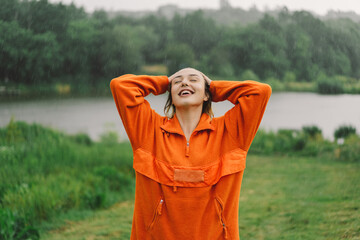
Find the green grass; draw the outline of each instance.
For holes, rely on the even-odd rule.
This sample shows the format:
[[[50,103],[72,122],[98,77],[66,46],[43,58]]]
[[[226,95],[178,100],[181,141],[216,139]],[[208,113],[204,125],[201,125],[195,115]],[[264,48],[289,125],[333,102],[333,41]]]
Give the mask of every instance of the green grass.
[[[240,232],[243,239],[360,239],[360,187],[359,183],[360,179],[359,171],[360,167],[359,163],[346,163],[331,161],[327,159],[288,157],[252,157],[248,159],[240,200]]]
[[[346,163],[324,159],[292,157],[271,157],[250,155],[247,160],[247,167],[245,171],[240,198],[239,225],[241,239],[272,239],[276,240],[283,239],[360,239],[360,173],[360,165],[356,163]],[[129,239],[133,207],[133,201],[128,201],[115,205],[109,209],[94,212],[94,215],[79,221],[70,221],[57,229],[42,233],[43,239],[51,240],[64,239],[72,240],[93,239]]]
[[[108,209],[94,212],[85,219],[83,215],[81,220],[74,221],[74,216],[70,216],[71,220],[65,220],[62,226],[47,232],[43,232],[42,239],[52,240],[75,239],[96,239],[98,240],[103,239],[109,240],[130,239],[132,218],[132,213],[134,208],[133,201],[125,201],[115,205]]]
[[[71,136],[39,125],[11,121],[7,127],[0,129],[0,239],[18,239],[9,237],[29,227],[40,225],[45,222],[50,222],[59,215],[69,212],[84,212],[108,207],[117,202],[131,199],[134,191],[134,173],[132,167],[132,151],[129,143],[117,143],[117,135],[113,133],[105,133],[102,137],[100,142],[93,142],[86,134],[79,134]],[[51,229],[51,225],[47,225],[47,229]],[[14,221],[14,224],[7,224]]]
[[[0,129],[0,239],[37,239],[39,231],[42,239],[129,239],[132,218],[134,189],[134,172],[132,168],[132,151],[129,143],[119,143],[115,133],[104,133],[99,142],[93,142],[86,134],[68,135],[39,125],[11,121],[7,127]],[[304,129],[296,134],[291,131],[282,130],[276,133],[258,132],[250,151],[259,155],[249,155],[241,192],[239,226],[241,239],[360,239],[360,151],[360,136],[353,135],[346,139],[342,145],[324,140],[319,134],[311,135],[312,131]],[[22,238],[10,237],[16,234],[26,236]]]

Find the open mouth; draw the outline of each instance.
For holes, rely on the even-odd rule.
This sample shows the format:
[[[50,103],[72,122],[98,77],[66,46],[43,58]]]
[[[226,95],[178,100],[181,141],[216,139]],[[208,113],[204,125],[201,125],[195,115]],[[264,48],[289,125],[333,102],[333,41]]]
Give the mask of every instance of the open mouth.
[[[183,89],[185,90],[181,90],[178,95],[181,96],[185,96],[192,95],[194,92],[188,89]]]

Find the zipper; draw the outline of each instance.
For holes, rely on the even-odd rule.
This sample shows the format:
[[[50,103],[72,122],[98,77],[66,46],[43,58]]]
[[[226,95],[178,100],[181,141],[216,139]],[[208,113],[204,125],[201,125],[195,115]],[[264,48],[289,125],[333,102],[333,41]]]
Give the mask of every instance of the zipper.
[[[219,220],[222,226],[224,235],[224,239],[228,239],[228,230],[224,219],[225,219],[223,215],[224,208],[222,203],[216,196],[215,198]]]
[[[189,143],[187,140],[186,147],[185,156],[188,157],[189,157]]]
[[[163,198],[161,196],[161,198],[154,212],[154,215],[152,220],[149,226],[148,225],[148,230],[151,230],[153,227],[155,223],[157,218],[158,218],[158,216],[162,215],[162,210],[164,202]]]
[[[191,156],[189,154],[189,149],[190,151],[189,146],[190,144],[189,143],[191,139],[192,136],[198,132],[193,132],[190,136],[189,140],[186,139],[185,134],[184,136],[186,140],[186,144],[185,155],[187,157]]]

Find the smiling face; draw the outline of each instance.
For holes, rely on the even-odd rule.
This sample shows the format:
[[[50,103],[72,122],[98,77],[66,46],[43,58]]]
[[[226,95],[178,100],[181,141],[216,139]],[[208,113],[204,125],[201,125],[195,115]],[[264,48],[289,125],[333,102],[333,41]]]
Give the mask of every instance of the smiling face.
[[[205,88],[205,80],[199,71],[189,68],[180,70],[177,75],[172,79],[171,84],[171,88],[172,102],[176,108],[188,107],[197,106],[202,106],[204,102],[208,100],[208,96],[206,95]]]

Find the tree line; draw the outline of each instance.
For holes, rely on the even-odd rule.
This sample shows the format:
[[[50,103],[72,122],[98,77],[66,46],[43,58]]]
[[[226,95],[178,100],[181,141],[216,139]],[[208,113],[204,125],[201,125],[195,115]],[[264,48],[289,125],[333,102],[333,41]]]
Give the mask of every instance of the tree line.
[[[142,18],[133,18],[120,15],[110,18],[105,11],[99,10],[89,14],[75,5],[53,4],[45,0],[0,0],[0,62],[0,82],[34,85],[40,83],[50,83],[60,82],[94,85],[101,79],[108,79],[126,73],[140,73],[144,65],[166,65],[169,74],[183,67],[190,66],[196,67],[212,76],[231,79],[252,78],[256,80],[264,80],[273,78],[283,81],[311,82],[321,77],[345,76],[356,79],[360,78],[360,24],[347,19],[341,19],[322,21],[306,11],[290,12],[284,8],[277,16],[265,15],[259,22],[246,26],[232,25],[224,26],[205,16],[201,10],[189,13],[183,16],[177,15],[170,20],[153,14]]]

